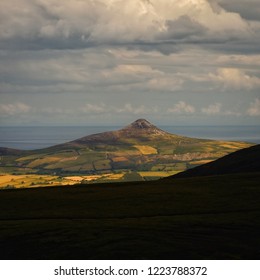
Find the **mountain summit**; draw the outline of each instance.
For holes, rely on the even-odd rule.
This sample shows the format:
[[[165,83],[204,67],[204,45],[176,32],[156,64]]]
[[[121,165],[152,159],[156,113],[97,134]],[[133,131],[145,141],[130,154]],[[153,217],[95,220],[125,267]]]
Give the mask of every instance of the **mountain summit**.
[[[127,136],[136,136],[146,134],[152,136],[160,135],[163,136],[168,134],[170,134],[160,129],[145,119],[138,119],[129,125],[120,130],[119,131],[119,132],[127,134]]]
[[[108,143],[112,144],[125,142],[125,144],[131,142],[130,139],[135,139],[144,140],[144,137],[146,140],[151,139],[160,139],[163,137],[172,137],[173,135],[162,130],[157,127],[145,119],[139,119],[119,130],[105,132],[91,135],[80,138],[69,143],[76,143],[80,144],[85,143],[96,143],[94,144],[103,143]]]
[[[131,128],[144,129],[154,128],[159,129],[156,127],[148,121],[145,119],[139,119],[135,121],[128,126],[127,127],[127,128]]]

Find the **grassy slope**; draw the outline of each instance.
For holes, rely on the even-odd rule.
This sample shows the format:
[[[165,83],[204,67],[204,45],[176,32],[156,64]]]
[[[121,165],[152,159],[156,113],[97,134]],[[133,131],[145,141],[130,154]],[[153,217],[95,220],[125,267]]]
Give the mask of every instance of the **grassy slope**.
[[[149,182],[106,184],[92,186],[63,188],[56,188],[25,190],[8,190],[0,192],[0,255],[2,259],[252,259],[260,257],[260,189],[259,185],[260,173],[254,173],[198,178],[177,179]]]
[[[218,141],[192,138],[168,133],[161,130],[145,120],[140,119],[119,130],[90,135],[70,142],[42,149],[31,151],[20,151],[4,148],[0,148],[0,174],[8,171],[12,173],[26,174],[30,173],[51,174],[94,174],[104,172],[119,172],[125,169],[140,171],[150,171],[155,169],[162,170],[178,171],[199,165],[201,160],[206,161],[214,160],[220,157],[240,149],[251,146],[250,143],[227,141]],[[182,168],[173,165],[182,163]]]
[[[175,177],[182,178],[187,177],[206,176],[222,174],[238,173],[249,172],[260,172],[260,167],[259,163],[260,155],[260,145],[255,145],[248,148],[243,149],[227,155],[215,161],[205,164],[175,175]]]
[[[126,146],[122,145],[119,141],[113,145],[106,145],[91,147],[86,144],[79,147],[67,145],[52,147],[47,149],[23,152],[19,155],[4,155],[1,160],[0,167],[0,172],[2,172],[8,167],[12,173],[34,172],[34,170],[41,173],[65,172],[70,173],[95,173],[101,171],[105,171],[109,172],[127,168],[135,170],[149,171],[154,167],[161,165],[165,168],[171,163],[183,162],[185,165],[182,170],[186,170],[186,164],[193,166],[193,161],[195,161],[195,166],[197,160],[213,160],[239,149],[250,146],[252,144],[239,142],[225,142],[205,140],[191,139],[187,143],[181,142],[177,144],[174,136],[171,136],[167,141],[160,138],[156,140],[150,140],[139,142],[136,138]],[[176,170],[172,165],[171,170]]]

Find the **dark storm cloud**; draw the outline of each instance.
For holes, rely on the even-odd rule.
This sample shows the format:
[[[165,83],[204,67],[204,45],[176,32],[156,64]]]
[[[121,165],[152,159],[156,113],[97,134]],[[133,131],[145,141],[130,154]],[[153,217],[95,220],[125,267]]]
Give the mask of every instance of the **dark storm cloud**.
[[[166,25],[167,29],[164,33],[159,35],[160,39],[181,41],[184,40],[188,40],[191,38],[198,38],[206,34],[207,28],[203,26],[194,20],[193,20],[189,17],[185,15],[186,16],[182,16],[176,20],[168,20],[166,21]]]
[[[260,4],[259,0],[246,0],[248,1],[242,0],[216,0],[219,4],[223,8],[228,11],[237,13],[241,15],[244,19],[256,21],[260,21]]]

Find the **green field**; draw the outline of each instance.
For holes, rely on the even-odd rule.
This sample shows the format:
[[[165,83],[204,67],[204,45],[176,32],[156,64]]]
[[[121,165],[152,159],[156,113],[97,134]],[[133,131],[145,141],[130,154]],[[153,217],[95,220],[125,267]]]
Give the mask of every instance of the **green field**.
[[[237,150],[251,146],[252,144],[243,142],[225,141],[219,141],[191,138],[168,133],[161,130],[145,120],[140,119],[125,127],[116,131],[100,133],[95,135],[91,135],[66,143],[39,150],[26,151],[22,151],[0,148],[0,174],[19,175],[23,174],[26,175],[35,173],[43,175],[55,175],[63,177],[71,175],[92,175],[125,173],[126,169],[135,172],[166,172],[163,174],[173,174],[190,168],[206,162],[214,160]],[[149,180],[163,177],[159,173],[152,176],[147,176]]]
[[[71,187],[57,187],[16,190],[4,190],[0,192],[0,253],[1,259],[260,259],[260,200],[259,173],[243,174],[181,179],[167,179],[149,182],[121,183],[71,186]]]

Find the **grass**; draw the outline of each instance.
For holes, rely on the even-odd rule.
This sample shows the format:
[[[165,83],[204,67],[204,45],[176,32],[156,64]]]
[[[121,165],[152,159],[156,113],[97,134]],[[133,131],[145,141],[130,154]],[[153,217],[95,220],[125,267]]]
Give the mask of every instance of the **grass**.
[[[125,171],[121,171],[118,173],[114,173],[103,171],[106,173],[91,175],[83,175],[60,176],[33,174],[24,174],[18,175],[4,174],[0,175],[0,189],[17,188],[17,189],[22,188],[48,187],[62,185],[74,185],[83,181],[90,182],[99,182],[130,181],[143,181],[143,178],[150,180],[155,180],[164,177],[172,175],[178,173],[178,171],[146,171],[134,172],[135,176],[131,175],[124,176],[129,172]],[[103,170],[107,166],[102,162],[97,163],[100,165],[96,165],[96,169]],[[80,166],[70,167],[69,171],[71,172],[79,170]]]
[[[93,163],[96,170],[111,170],[110,160],[98,160],[100,161],[96,161]]]
[[[26,175],[0,175],[0,189],[11,188],[27,188],[44,186],[55,185],[60,185],[61,181],[58,176],[42,175],[35,175],[30,174]],[[72,182],[65,180],[67,184],[72,184],[70,183]]]
[[[195,161],[192,161],[188,163],[192,166],[193,164],[195,166],[204,164],[214,161],[212,160],[199,160]]]
[[[153,154],[157,154],[157,149],[156,149],[153,147],[149,146],[135,145],[134,147],[138,149],[142,154],[146,155]]]
[[[138,173],[143,177],[159,177],[157,178],[164,177],[165,177],[176,174],[180,171],[142,171]]]
[[[166,179],[158,181],[86,185],[68,187],[43,188],[24,190],[6,190],[0,192],[0,259],[260,259],[260,200],[259,173],[244,174],[170,180]]]
[[[251,145],[250,143],[223,141],[218,141],[198,139],[168,134],[163,136],[154,135],[147,132],[143,134],[144,133],[136,132],[136,137],[127,134],[123,134],[118,138],[119,132],[115,132],[115,138],[109,138],[106,134],[100,135],[100,139],[94,142],[83,141],[82,143],[74,142],[55,146],[44,149],[32,151],[22,151],[16,154],[5,154],[1,156],[0,169],[8,167],[14,172],[25,173],[22,168],[29,168],[43,174],[50,174],[57,173],[61,174],[76,173],[80,174],[85,172],[94,174],[105,170],[109,173],[119,169],[123,170],[125,169],[137,171],[156,171],[156,165],[161,164],[165,167],[161,170],[160,166],[157,171],[183,170],[195,164],[191,161],[213,160],[239,149],[247,147]],[[183,165],[178,167],[177,161]],[[176,163],[174,167],[169,165]]]
[[[35,168],[35,167],[49,164],[53,162],[56,163],[54,162],[59,162],[60,160],[60,158],[56,157],[46,157],[42,158],[36,159],[28,164],[27,167],[31,168]]]

